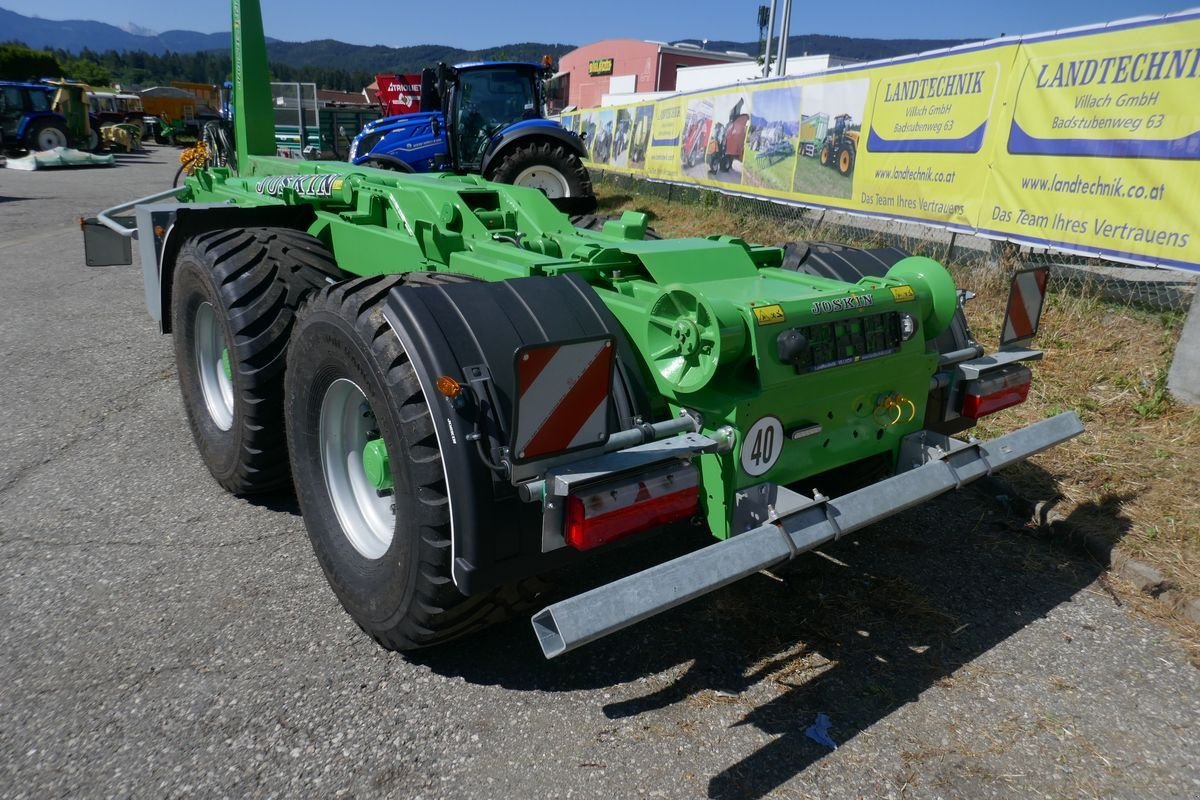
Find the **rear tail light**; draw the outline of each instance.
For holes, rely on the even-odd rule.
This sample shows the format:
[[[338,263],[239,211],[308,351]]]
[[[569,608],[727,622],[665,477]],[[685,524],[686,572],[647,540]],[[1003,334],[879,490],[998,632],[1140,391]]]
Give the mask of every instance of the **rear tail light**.
[[[961,414],[966,418],[975,419],[1021,403],[1027,399],[1031,380],[1031,371],[1026,367],[1019,365],[1009,365],[968,382],[965,387]]]
[[[692,516],[698,509],[699,492],[697,471],[691,464],[676,463],[652,471],[586,487],[567,498],[565,539],[570,546],[580,550],[588,550],[636,533]]]

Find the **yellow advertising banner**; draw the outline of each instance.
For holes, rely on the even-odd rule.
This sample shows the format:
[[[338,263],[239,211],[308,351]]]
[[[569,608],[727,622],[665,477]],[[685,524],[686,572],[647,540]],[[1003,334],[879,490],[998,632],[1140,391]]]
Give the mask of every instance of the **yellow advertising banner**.
[[[1003,103],[999,88],[1007,81],[1017,48],[1012,45],[975,50],[873,70],[872,89],[863,162],[856,178],[854,200],[860,209],[914,217],[959,228],[971,228],[979,217],[988,170],[984,150],[997,104]]]
[[[800,77],[755,82],[631,105],[582,110],[562,117],[563,125],[584,134],[593,167],[787,202],[926,224],[1139,263],[1200,270],[1200,104],[1200,11],[1053,34],[1001,40]]]
[[[1065,247],[1075,251],[1191,269],[1200,262],[1200,86],[1200,19],[1192,18],[1167,24],[1116,26],[1100,33],[1022,43],[1009,88],[1007,110],[997,120],[1001,129],[994,140],[981,229],[1038,244]]]

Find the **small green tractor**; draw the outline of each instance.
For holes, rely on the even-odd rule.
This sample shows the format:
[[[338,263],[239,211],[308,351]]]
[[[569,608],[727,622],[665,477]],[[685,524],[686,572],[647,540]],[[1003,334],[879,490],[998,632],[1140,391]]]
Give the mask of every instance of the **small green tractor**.
[[[958,437],[982,416],[1025,399],[1040,295],[1026,290],[1020,327],[990,356],[969,334],[954,281],[938,262],[893,251],[861,251],[824,245],[756,246],[730,234],[660,241],[647,236],[646,215],[629,211],[595,231],[577,229],[540,191],[457,174],[404,174],[347,163],[276,159],[266,55],[258,0],[232,0],[236,165],[202,167],[180,187],[103,211],[83,228],[89,264],[128,263],[136,239],[149,311],[173,340],[183,402],[200,456],[217,483],[237,495],[294,489],[314,551],[334,592],[355,623],[384,647],[401,650],[447,642],[522,607],[536,608],[545,574],[656,530],[670,536],[681,523],[708,527],[712,544],[540,609],[531,621],[546,656],[558,655],[982,477],[1082,432],[1079,418],[1068,412],[987,442]],[[1019,275],[1044,290],[1045,272]],[[836,496],[832,487],[850,477],[854,485]]]

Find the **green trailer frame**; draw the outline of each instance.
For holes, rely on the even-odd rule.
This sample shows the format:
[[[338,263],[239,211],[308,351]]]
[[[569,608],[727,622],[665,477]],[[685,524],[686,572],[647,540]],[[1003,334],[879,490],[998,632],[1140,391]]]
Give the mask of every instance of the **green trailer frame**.
[[[221,484],[240,493],[289,484],[288,459],[311,540],[334,590],[354,620],[384,646],[401,649],[446,641],[496,617],[498,607],[533,598],[527,583],[616,539],[674,520],[695,518],[719,540],[713,546],[541,610],[533,626],[548,657],[561,653],[1061,442],[1083,430],[1075,414],[1064,414],[989,444],[952,437],[975,423],[966,410],[999,407],[1028,388],[1031,334],[990,355],[968,335],[955,282],[930,258],[905,257],[881,273],[848,280],[796,270],[784,249],[752,245],[733,235],[650,241],[644,213],[628,212],[594,232],[577,228],[538,191],[455,174],[406,175],[346,164],[277,158],[261,18],[256,0],[233,0],[236,166],[200,169],[183,187],[109,209],[84,226],[90,264],[125,260],[113,237],[137,238],[148,308],[175,341],[185,402],[202,457]],[[881,466],[885,477],[841,498],[797,492],[838,470],[864,473]],[[241,436],[241,449],[225,447],[229,429]]]

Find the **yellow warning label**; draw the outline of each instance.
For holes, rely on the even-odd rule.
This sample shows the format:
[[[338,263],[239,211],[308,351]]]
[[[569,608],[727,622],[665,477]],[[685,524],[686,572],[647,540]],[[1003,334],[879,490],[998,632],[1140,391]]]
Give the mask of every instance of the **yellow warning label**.
[[[912,287],[908,285],[896,287],[889,288],[896,303],[912,301],[916,299],[915,292]]]
[[[781,323],[785,321],[785,315],[781,306],[777,304],[758,307],[753,308],[753,312],[759,326]]]

